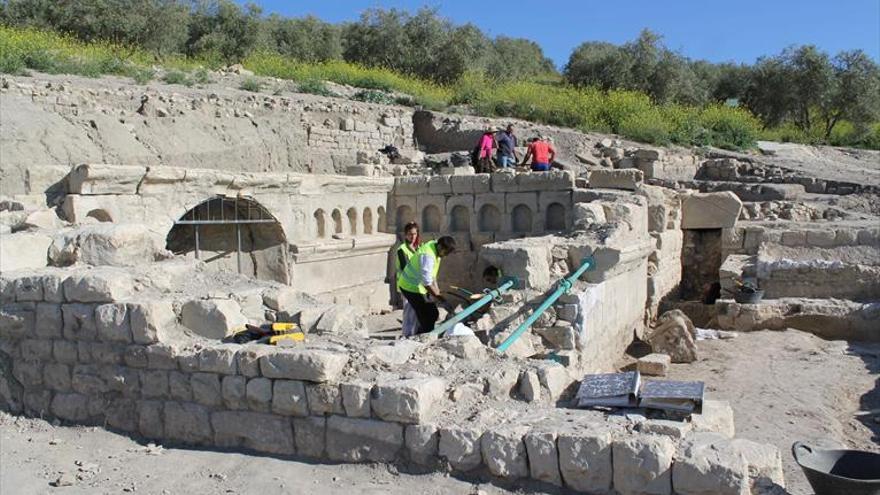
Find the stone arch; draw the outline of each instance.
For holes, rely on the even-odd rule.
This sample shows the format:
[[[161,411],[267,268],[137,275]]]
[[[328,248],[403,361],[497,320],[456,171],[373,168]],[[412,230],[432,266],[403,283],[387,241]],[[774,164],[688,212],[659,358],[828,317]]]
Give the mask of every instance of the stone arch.
[[[353,236],[357,234],[357,224],[358,218],[357,211],[353,206],[347,210],[346,216],[348,217],[349,225],[349,233]]]
[[[377,213],[378,219],[376,232],[387,232],[387,224],[386,211],[384,206],[379,206],[377,209]]]
[[[520,233],[528,233],[533,231],[533,217],[531,208],[525,205],[521,204],[513,208],[511,215],[511,223],[513,232]]]
[[[427,205],[422,212],[422,230],[425,232],[439,232],[441,228],[441,218],[442,216],[439,208],[435,205]]]
[[[100,222],[114,222],[111,216],[105,209],[99,208],[98,209],[94,209],[88,212],[86,216],[94,219]]]
[[[288,243],[282,224],[264,207],[250,197],[230,197],[219,195],[208,199],[188,210],[176,221],[166,237],[166,249],[176,254],[201,260],[212,270],[238,272],[258,279],[278,281],[284,283],[290,283],[287,255]]]
[[[334,209],[331,215],[334,226],[334,234],[342,234],[343,230],[341,213],[338,209]]]
[[[363,219],[362,223],[363,227],[363,234],[373,234],[373,219],[372,210],[368,207],[366,207],[363,212]]]
[[[319,209],[314,212],[314,217],[316,224],[316,234],[318,238],[326,238],[326,217],[325,213],[323,209]]]
[[[402,205],[397,208],[396,215],[396,229],[398,232],[402,232],[406,224],[414,220],[414,214],[413,210],[410,206],[406,205]]]
[[[450,231],[455,232],[469,232],[470,228],[470,213],[466,207],[462,205],[457,205],[453,207],[450,216]]]
[[[550,231],[560,231],[565,230],[567,225],[565,208],[561,203],[554,202],[547,206],[545,222],[545,230]]]
[[[501,214],[499,209],[495,206],[491,204],[486,204],[481,207],[479,214],[479,228],[481,232],[497,232],[501,230]]]

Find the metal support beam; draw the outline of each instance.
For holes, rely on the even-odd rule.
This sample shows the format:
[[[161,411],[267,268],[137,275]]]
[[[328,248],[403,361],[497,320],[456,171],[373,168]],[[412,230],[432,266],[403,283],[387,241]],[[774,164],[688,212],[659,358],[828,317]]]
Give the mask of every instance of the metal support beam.
[[[582,260],[581,266],[573,273],[569,277],[561,279],[557,287],[532,314],[507,337],[495,350],[504,353],[539,317],[545,311],[560,297],[565,293],[567,293],[582,274],[594,265],[593,257],[588,257]]]
[[[196,259],[200,259],[200,252],[199,248],[200,244],[199,231],[199,225],[195,223],[194,227],[195,237],[195,257]]]
[[[241,256],[241,252],[242,248],[241,243],[241,229],[240,224],[236,224],[235,226],[237,241],[237,263],[238,273],[242,273]]]
[[[438,336],[479,309],[494,299],[499,299],[501,294],[512,288],[518,282],[514,276],[503,280],[501,285],[492,291],[487,290],[482,298],[476,301],[458,313],[452,318],[448,319],[429,333],[433,336]]]

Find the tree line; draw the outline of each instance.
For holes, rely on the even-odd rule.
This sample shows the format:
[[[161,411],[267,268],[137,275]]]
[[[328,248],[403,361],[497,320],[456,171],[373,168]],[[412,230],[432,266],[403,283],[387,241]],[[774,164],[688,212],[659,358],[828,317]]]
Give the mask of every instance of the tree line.
[[[576,87],[597,87],[605,91],[620,89],[641,91],[658,104],[674,103],[696,107],[719,102],[745,107],[760,119],[766,127],[792,126],[804,134],[827,142],[836,126],[845,121],[856,135],[867,135],[880,117],[880,67],[862,50],[843,51],[832,57],[813,46],[793,46],[776,55],[761,57],[753,65],[692,60],[664,46],[660,35],[645,29],[636,39],[622,45],[589,41],[575,48],[560,75],[537,43],[526,39],[501,36],[490,38],[473,24],[456,25],[429,7],[412,12],[393,9],[367,9],[356,22],[331,24],[314,17],[288,18],[274,14],[266,16],[255,3],[242,6],[228,0],[0,0],[0,22],[14,26],[30,26],[63,32],[82,40],[103,40],[150,51],[159,61],[174,53],[221,63],[239,62],[254,52],[270,52],[308,63],[342,60],[370,67],[381,67],[442,84],[454,84],[466,74],[477,73],[495,81],[554,80]]]
[[[501,36],[491,39],[473,24],[456,25],[439,15],[435,9],[423,8],[413,13],[395,9],[367,9],[358,21],[334,25],[313,17],[288,18],[273,14],[264,16],[261,8],[254,4],[239,5],[229,0],[0,0],[0,19],[8,25],[47,28],[67,33],[83,40],[103,40],[147,49],[159,59],[173,53],[231,63],[240,61],[252,52],[261,50],[275,52],[305,62],[343,60],[371,67],[378,66],[441,83],[452,83],[467,71],[482,71],[493,79],[510,80],[535,77],[556,70],[535,41]]]
[[[593,86],[605,89],[629,89],[647,93],[657,104],[674,103],[699,106],[714,102],[741,105],[750,110],[767,128],[790,124],[808,136],[816,136],[827,142],[837,124],[845,120],[855,127],[854,133],[871,133],[870,126],[880,120],[880,66],[862,50],[842,51],[833,57],[811,45],[793,46],[785,49],[778,55],[760,57],[753,65],[727,63],[715,64],[700,60],[691,60],[665,47],[660,36],[644,29],[637,39],[621,46],[600,42],[583,43],[574,50],[564,70],[565,81],[577,86]]]

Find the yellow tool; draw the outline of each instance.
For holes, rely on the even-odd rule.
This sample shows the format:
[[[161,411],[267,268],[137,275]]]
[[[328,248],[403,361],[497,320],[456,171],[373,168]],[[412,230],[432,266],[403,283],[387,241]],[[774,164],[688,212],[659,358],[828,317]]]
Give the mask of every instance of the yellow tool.
[[[305,340],[305,334],[302,332],[297,331],[297,332],[288,333],[269,337],[268,343],[271,345],[277,345],[281,342],[286,341],[297,342],[301,342]]]
[[[294,323],[281,323],[275,322],[277,323],[272,323],[271,327],[272,333],[279,334],[283,332],[287,332],[295,330],[299,327]]]

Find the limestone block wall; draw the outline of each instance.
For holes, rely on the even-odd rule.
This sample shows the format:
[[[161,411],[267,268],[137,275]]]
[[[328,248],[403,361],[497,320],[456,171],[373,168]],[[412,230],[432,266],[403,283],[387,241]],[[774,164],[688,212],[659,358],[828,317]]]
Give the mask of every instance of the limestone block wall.
[[[377,105],[341,99],[290,93],[280,86],[277,94],[255,93],[225,88],[200,89],[152,83],[146,88],[115,78],[90,79],[68,76],[42,75],[36,78],[11,78],[5,75],[0,95],[4,131],[0,137],[1,175],[4,195],[44,194],[43,184],[32,179],[38,174],[56,178],[49,185],[63,178],[53,167],[68,167],[84,163],[121,163],[154,166],[160,165],[241,172],[245,171],[344,174],[347,166],[356,164],[357,151],[374,151],[391,143],[401,149],[414,149],[412,110],[405,107]],[[36,140],[33,136],[52,136],[52,139]]]
[[[806,192],[824,194],[847,194],[876,191],[876,186],[843,181],[831,180],[801,175],[803,172],[764,163],[737,160],[732,158],[707,159],[700,163],[696,179],[712,181],[731,181],[749,183],[764,183],[800,185]]]
[[[477,253],[482,245],[514,238],[538,236],[550,233],[567,231],[572,225],[572,193],[575,178],[568,172],[553,171],[539,174],[513,174],[509,173],[404,177],[396,178],[389,201],[388,232],[400,231],[407,222],[416,221],[420,224],[424,237],[428,239],[450,234],[457,239],[458,252],[443,262],[447,266],[441,272],[441,281],[445,284],[469,286],[478,283],[482,267],[477,267]]]
[[[783,484],[779,453],[771,446],[733,439],[732,409],[726,403],[708,401],[703,412],[690,422],[673,423],[535,405],[519,407],[516,421],[480,420],[478,413],[467,421],[444,420],[449,393],[445,379],[423,375],[402,377],[392,374],[371,378],[350,374],[356,355],[349,347],[328,342],[303,345],[295,348],[211,343],[183,346],[170,339],[173,309],[162,301],[134,298],[111,279],[75,275],[68,278],[56,275],[5,279],[0,291],[0,407],[13,413],[55,418],[74,424],[97,425],[169,444],[231,448],[284,457],[294,456],[340,462],[407,462],[436,468],[442,460],[461,472],[483,471],[503,479],[530,478],[580,491],[627,492],[650,484],[653,493],[668,494],[693,487],[722,485],[731,492],[745,493],[761,484]],[[712,455],[710,463],[717,469],[694,469],[706,462],[699,448],[731,453],[727,456]],[[492,386],[509,397],[516,380]],[[542,371],[541,387],[549,375]]]
[[[880,244],[880,228],[870,223],[854,223],[850,225],[837,224],[833,227],[821,225],[814,226],[807,224],[779,224],[751,222],[745,225],[741,224],[733,228],[723,230],[722,235],[724,254],[744,254],[755,255],[763,245],[778,245],[795,248],[807,248],[830,249],[844,247],[864,247],[875,250]]]
[[[644,327],[646,306],[648,302],[648,275],[649,257],[655,249],[654,241],[648,234],[648,208],[645,199],[633,195],[628,202],[595,201],[590,204],[604,211],[605,222],[591,226],[591,231],[576,231],[567,237],[551,236],[511,240],[484,245],[479,253],[481,263],[497,265],[505,274],[516,276],[523,286],[525,301],[515,317],[508,319],[507,328],[495,329],[501,332],[510,331],[543,301],[562,279],[578,268],[586,257],[592,257],[593,266],[569,292],[558,299],[552,309],[544,313],[532,327],[532,333],[539,336],[546,349],[555,351],[575,373],[610,370],[635,335],[640,335]]]
[[[629,156],[622,158],[615,163],[615,168],[635,168],[642,171],[646,180],[650,179],[678,181],[686,181],[694,179],[698,169],[698,157],[691,154],[667,153],[663,150],[646,148],[637,150]]]
[[[256,276],[293,284],[302,290],[336,302],[349,302],[375,311],[388,306],[385,258],[395,236],[386,233],[388,194],[392,187],[391,178],[380,178],[301,174],[233,174],[214,170],[132,166],[82,165],[72,171],[67,181],[69,192],[63,200],[63,211],[71,222],[103,221],[144,223],[163,238],[169,235],[175,222],[204,202],[220,195],[231,198],[241,197],[262,215],[277,220],[277,224],[258,224],[243,227],[243,246],[249,253],[242,260],[243,270]],[[239,262],[236,255],[233,226],[200,227],[201,258],[217,269],[235,271]],[[194,242],[193,228],[188,226],[175,237],[177,242]],[[271,236],[259,235],[265,229],[272,230]],[[194,250],[190,249],[185,255],[195,257]],[[215,208],[212,219],[220,214]]]

